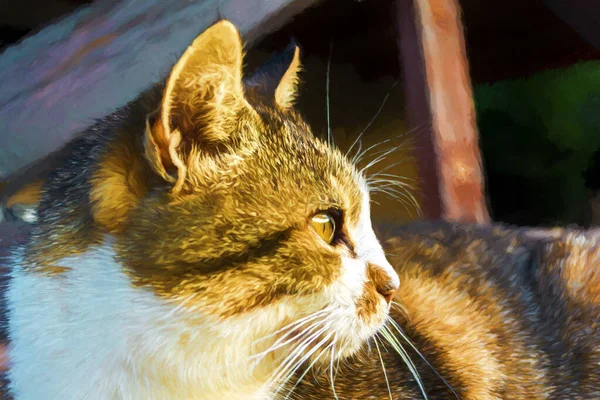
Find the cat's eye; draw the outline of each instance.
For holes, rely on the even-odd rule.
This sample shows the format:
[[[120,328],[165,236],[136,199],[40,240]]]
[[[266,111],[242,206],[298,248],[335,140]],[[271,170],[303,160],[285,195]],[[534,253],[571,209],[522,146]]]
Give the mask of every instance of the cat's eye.
[[[323,212],[319,212],[312,217],[310,221],[311,225],[319,235],[326,243],[331,244],[335,236],[336,226],[335,220],[329,213]]]

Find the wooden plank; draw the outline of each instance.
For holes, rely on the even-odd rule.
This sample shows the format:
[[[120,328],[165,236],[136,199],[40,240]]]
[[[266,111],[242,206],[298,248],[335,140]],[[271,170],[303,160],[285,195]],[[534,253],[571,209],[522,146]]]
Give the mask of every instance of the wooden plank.
[[[5,50],[0,56],[0,152],[0,180],[6,179],[20,169],[58,149],[96,119],[104,116],[131,100],[139,93],[168,72],[178,57],[197,35],[220,18],[229,19],[238,26],[246,42],[250,45],[276,29],[305,8],[315,4],[319,0],[210,0],[200,1],[178,0],[126,0],[122,1],[100,0],[45,28],[36,34]]]
[[[414,125],[426,125],[430,123],[429,135],[421,135],[419,156],[427,217],[482,223],[489,222],[484,189],[484,183],[473,99],[459,6],[456,0],[398,0],[399,41],[407,90],[407,111]],[[422,94],[417,93],[425,88]]]

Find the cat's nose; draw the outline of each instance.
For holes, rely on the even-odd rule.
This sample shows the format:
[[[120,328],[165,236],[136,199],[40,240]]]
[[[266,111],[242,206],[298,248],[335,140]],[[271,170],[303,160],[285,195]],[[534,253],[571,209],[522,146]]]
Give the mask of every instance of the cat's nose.
[[[372,263],[368,263],[367,269],[369,278],[374,285],[378,293],[383,297],[387,304],[390,304],[395,294],[399,287],[399,278],[396,272],[388,264],[389,268],[382,267]]]
[[[390,304],[397,289],[390,286],[385,286],[381,287],[377,287],[377,291],[382,295],[387,304]]]

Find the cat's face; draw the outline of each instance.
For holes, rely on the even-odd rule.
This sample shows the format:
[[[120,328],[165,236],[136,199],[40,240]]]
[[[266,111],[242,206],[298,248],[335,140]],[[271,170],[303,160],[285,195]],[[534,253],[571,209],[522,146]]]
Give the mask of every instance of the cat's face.
[[[369,206],[369,194],[365,181],[343,154],[312,135],[310,129],[292,109],[298,63],[297,48],[270,93],[267,73],[244,86],[241,75],[241,44],[239,35],[230,23],[222,22],[215,25],[198,38],[175,67],[167,85],[160,115],[148,121],[146,155],[158,174],[167,180],[172,190],[151,195],[133,212],[118,252],[134,284],[152,290],[157,296],[180,305],[191,312],[200,324],[214,324],[216,334],[238,333],[256,339],[278,331],[293,344],[323,349],[336,341],[336,357],[353,353],[382,325],[387,315],[392,294],[399,284],[398,277],[386,259],[372,229]]]

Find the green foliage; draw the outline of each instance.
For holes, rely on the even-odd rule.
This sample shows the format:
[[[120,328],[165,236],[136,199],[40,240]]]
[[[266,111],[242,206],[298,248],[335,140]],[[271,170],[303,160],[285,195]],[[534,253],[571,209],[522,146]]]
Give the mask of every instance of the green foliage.
[[[530,183],[521,187],[521,192],[530,190],[536,193],[512,193],[513,196],[523,196],[524,206],[543,210],[539,223],[560,223],[581,222],[582,210],[588,200],[584,177],[594,155],[600,148],[600,62],[594,61],[577,64],[565,69],[544,71],[526,79],[497,82],[490,85],[481,85],[475,88],[475,98],[482,149],[489,178],[492,208],[500,214],[508,212],[502,209],[503,201],[494,197],[509,195],[510,188],[494,187],[494,180],[506,182],[512,177]],[[531,204],[526,204],[528,198]],[[521,221],[507,221],[517,223]]]

